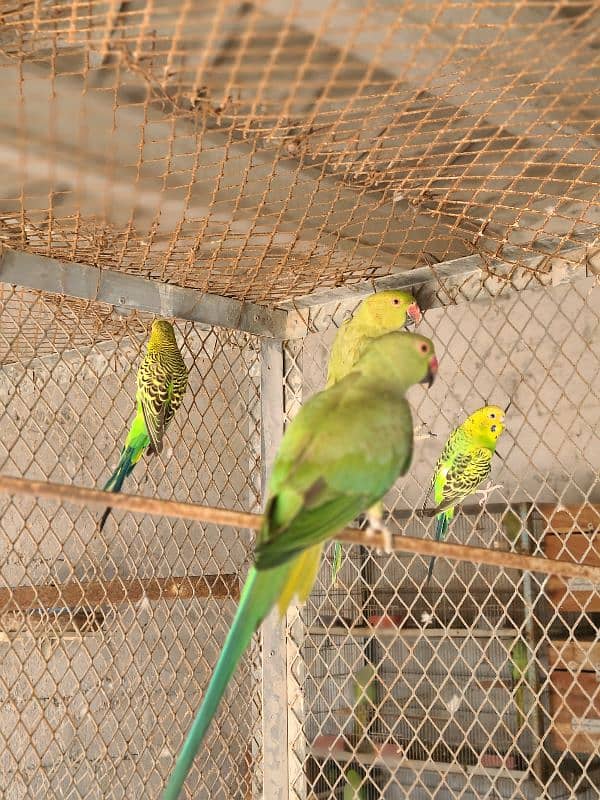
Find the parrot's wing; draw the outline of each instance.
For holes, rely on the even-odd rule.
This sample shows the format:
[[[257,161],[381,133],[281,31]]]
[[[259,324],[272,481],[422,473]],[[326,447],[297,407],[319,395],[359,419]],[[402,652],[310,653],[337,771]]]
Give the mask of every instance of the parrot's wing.
[[[326,386],[329,387],[333,385],[343,377],[344,370],[344,366],[347,356],[347,333],[352,319],[346,319],[340,326],[336,334],[332,347],[328,364],[328,369]]]
[[[173,388],[170,376],[162,369],[157,361],[144,359],[138,373],[138,396],[151,445],[150,449],[158,454],[162,451],[165,428],[165,419]]]
[[[172,377],[168,399],[165,405],[164,426],[165,431],[173,418],[183,399],[187,388],[188,378],[187,371],[183,363],[181,371]]]
[[[443,499],[443,486],[445,482],[445,469],[449,466],[452,457],[457,430],[454,430],[446,442],[436,464],[428,490],[423,503],[422,510],[424,511],[430,496],[433,492],[434,498],[434,502],[437,506]]]
[[[483,480],[487,478],[491,470],[492,452],[486,448],[473,448],[468,450],[460,452],[454,454],[450,463],[442,467],[436,474],[436,498],[437,504],[435,514],[447,509],[461,502],[476,490]]]
[[[403,474],[409,466],[412,454],[412,422],[408,405],[404,399],[370,391],[370,383],[363,386],[356,372],[332,388],[312,398],[302,409],[286,433],[273,469],[270,491],[271,497],[265,513],[265,524],[259,536],[256,554],[257,569],[265,569],[285,562],[307,548],[324,541],[383,496],[393,483],[398,474]],[[368,403],[369,415],[363,412]]]
[[[165,418],[165,404],[156,403],[150,398],[146,396],[141,402],[144,419],[151,442],[149,450],[155,453],[160,453],[162,450],[165,426],[164,422]]]

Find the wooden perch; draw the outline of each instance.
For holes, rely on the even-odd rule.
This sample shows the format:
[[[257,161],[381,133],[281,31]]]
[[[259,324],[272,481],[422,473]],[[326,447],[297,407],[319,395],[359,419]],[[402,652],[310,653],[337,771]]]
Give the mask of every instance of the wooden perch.
[[[191,520],[203,523],[257,530],[261,526],[262,515],[239,512],[199,505],[124,494],[109,493],[99,490],[48,482],[0,476],[0,492],[11,494],[22,494],[85,506],[89,505],[104,507],[108,505],[135,513],[157,515]],[[419,538],[395,535],[393,539],[393,550],[400,552],[410,552],[426,556],[444,557],[449,559],[570,578],[585,578],[600,586],[600,567],[571,561],[549,559],[504,551],[437,541],[427,538]],[[380,534],[369,536],[357,529],[346,528],[335,537],[338,541],[382,548],[384,539]]]
[[[138,579],[116,579],[83,582],[73,581],[64,584],[50,585],[24,586],[0,589],[0,613],[30,610],[36,608],[46,608],[64,607],[71,609],[82,607],[115,606],[125,603],[137,603],[145,598],[151,601],[199,598],[239,598],[239,581],[237,575],[227,574],[192,577],[188,576],[181,577]]]

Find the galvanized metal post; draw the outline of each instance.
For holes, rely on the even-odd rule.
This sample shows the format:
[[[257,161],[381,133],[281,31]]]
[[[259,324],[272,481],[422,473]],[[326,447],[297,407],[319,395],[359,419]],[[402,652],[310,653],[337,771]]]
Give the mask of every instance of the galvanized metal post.
[[[263,800],[287,800],[289,794],[287,700],[287,659],[285,626],[274,611],[262,625],[262,688],[263,772]],[[283,348],[282,341],[263,339],[261,347],[261,491],[264,504],[268,479],[273,461],[283,433],[284,419]]]
[[[545,787],[545,763],[541,745],[544,733],[544,729],[539,698],[540,682],[535,654],[538,642],[538,636],[536,628],[535,613],[536,594],[533,585],[533,578],[530,572],[523,570],[522,574],[525,621],[525,632],[528,648],[527,684],[531,693],[529,697],[533,697],[532,713],[535,750],[532,760],[532,772],[541,787]],[[520,541],[523,552],[529,555],[533,553],[532,543],[530,535],[531,518],[530,514],[531,508],[530,504],[523,502],[517,505],[518,515],[521,521]]]

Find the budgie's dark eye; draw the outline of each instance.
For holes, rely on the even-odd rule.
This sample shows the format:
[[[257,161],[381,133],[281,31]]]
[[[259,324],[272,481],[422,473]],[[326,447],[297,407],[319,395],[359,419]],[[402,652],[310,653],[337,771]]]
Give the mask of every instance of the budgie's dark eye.
[[[494,414],[496,413],[491,413],[490,416],[493,420],[494,419],[496,415]]]
[[[399,300],[398,298],[394,298],[393,300],[393,304],[396,305],[398,305],[400,301]]]
[[[497,428],[497,426],[496,425],[492,425],[490,430],[492,431],[490,432],[495,432]]]

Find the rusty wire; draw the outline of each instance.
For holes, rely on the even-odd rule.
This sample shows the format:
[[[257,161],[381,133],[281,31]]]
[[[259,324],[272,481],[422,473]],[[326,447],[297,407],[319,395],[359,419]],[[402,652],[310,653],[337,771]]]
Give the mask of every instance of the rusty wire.
[[[149,276],[226,295],[272,303],[345,282],[355,282],[477,252],[489,259],[517,247],[508,260],[517,266],[549,236],[556,256],[581,229],[598,223],[598,105],[595,51],[597,9],[551,1],[516,7],[490,0],[457,7],[453,2],[352,5],[301,0],[291,8],[280,0],[172,3],[164,1],[97,4],[72,0],[66,3],[18,3],[3,9],[0,56],[5,91],[5,133],[0,151],[7,165],[5,200],[0,211],[0,240],[20,249]]]
[[[326,560],[305,610],[290,614],[284,647],[288,787],[293,800],[340,800],[350,766],[357,770],[365,800],[400,797],[597,798],[597,568],[597,531],[582,524],[581,509],[598,506],[598,283],[597,227],[600,220],[598,9],[594,3],[425,2],[230,1],[5,2],[0,12],[0,79],[2,86],[0,245],[274,306],[347,284],[370,283],[428,263],[431,275],[417,290],[426,314],[422,330],[435,338],[444,370],[430,398],[410,397],[417,420],[437,425],[438,439],[419,444],[422,456],[386,500],[398,550],[389,558],[375,554],[355,531],[335,587]],[[212,668],[253,550],[251,533],[261,501],[259,345],[253,338],[177,325],[197,380],[168,437],[173,450],[133,474],[130,492],[194,507],[227,506],[244,528],[116,512],[112,527],[99,537],[96,516],[83,506],[23,496],[2,497],[2,658],[1,792],[44,797],[157,797]],[[118,455],[133,407],[134,374],[149,324],[145,315],[118,316],[112,308],[2,284],[0,328],[1,471],[33,481],[98,488]],[[497,505],[463,509],[444,544],[431,541],[430,518],[416,515],[439,444],[466,411],[493,396],[514,399]],[[263,756],[285,746],[261,741],[261,670],[269,669],[254,646],[190,781],[190,792],[222,799],[263,796]],[[285,415],[288,420],[321,382],[335,327],[354,305],[322,299],[323,307],[298,306],[309,323],[306,340],[285,343]],[[363,665],[375,666],[379,689],[361,739],[352,698],[352,674]],[[436,263],[475,255],[473,274],[447,276]],[[523,522],[517,543],[506,536],[503,513],[510,506]],[[515,679],[511,656],[517,644],[528,649],[526,673]],[[425,586],[425,554],[440,554],[431,586]],[[566,563],[564,577],[531,575]]]

